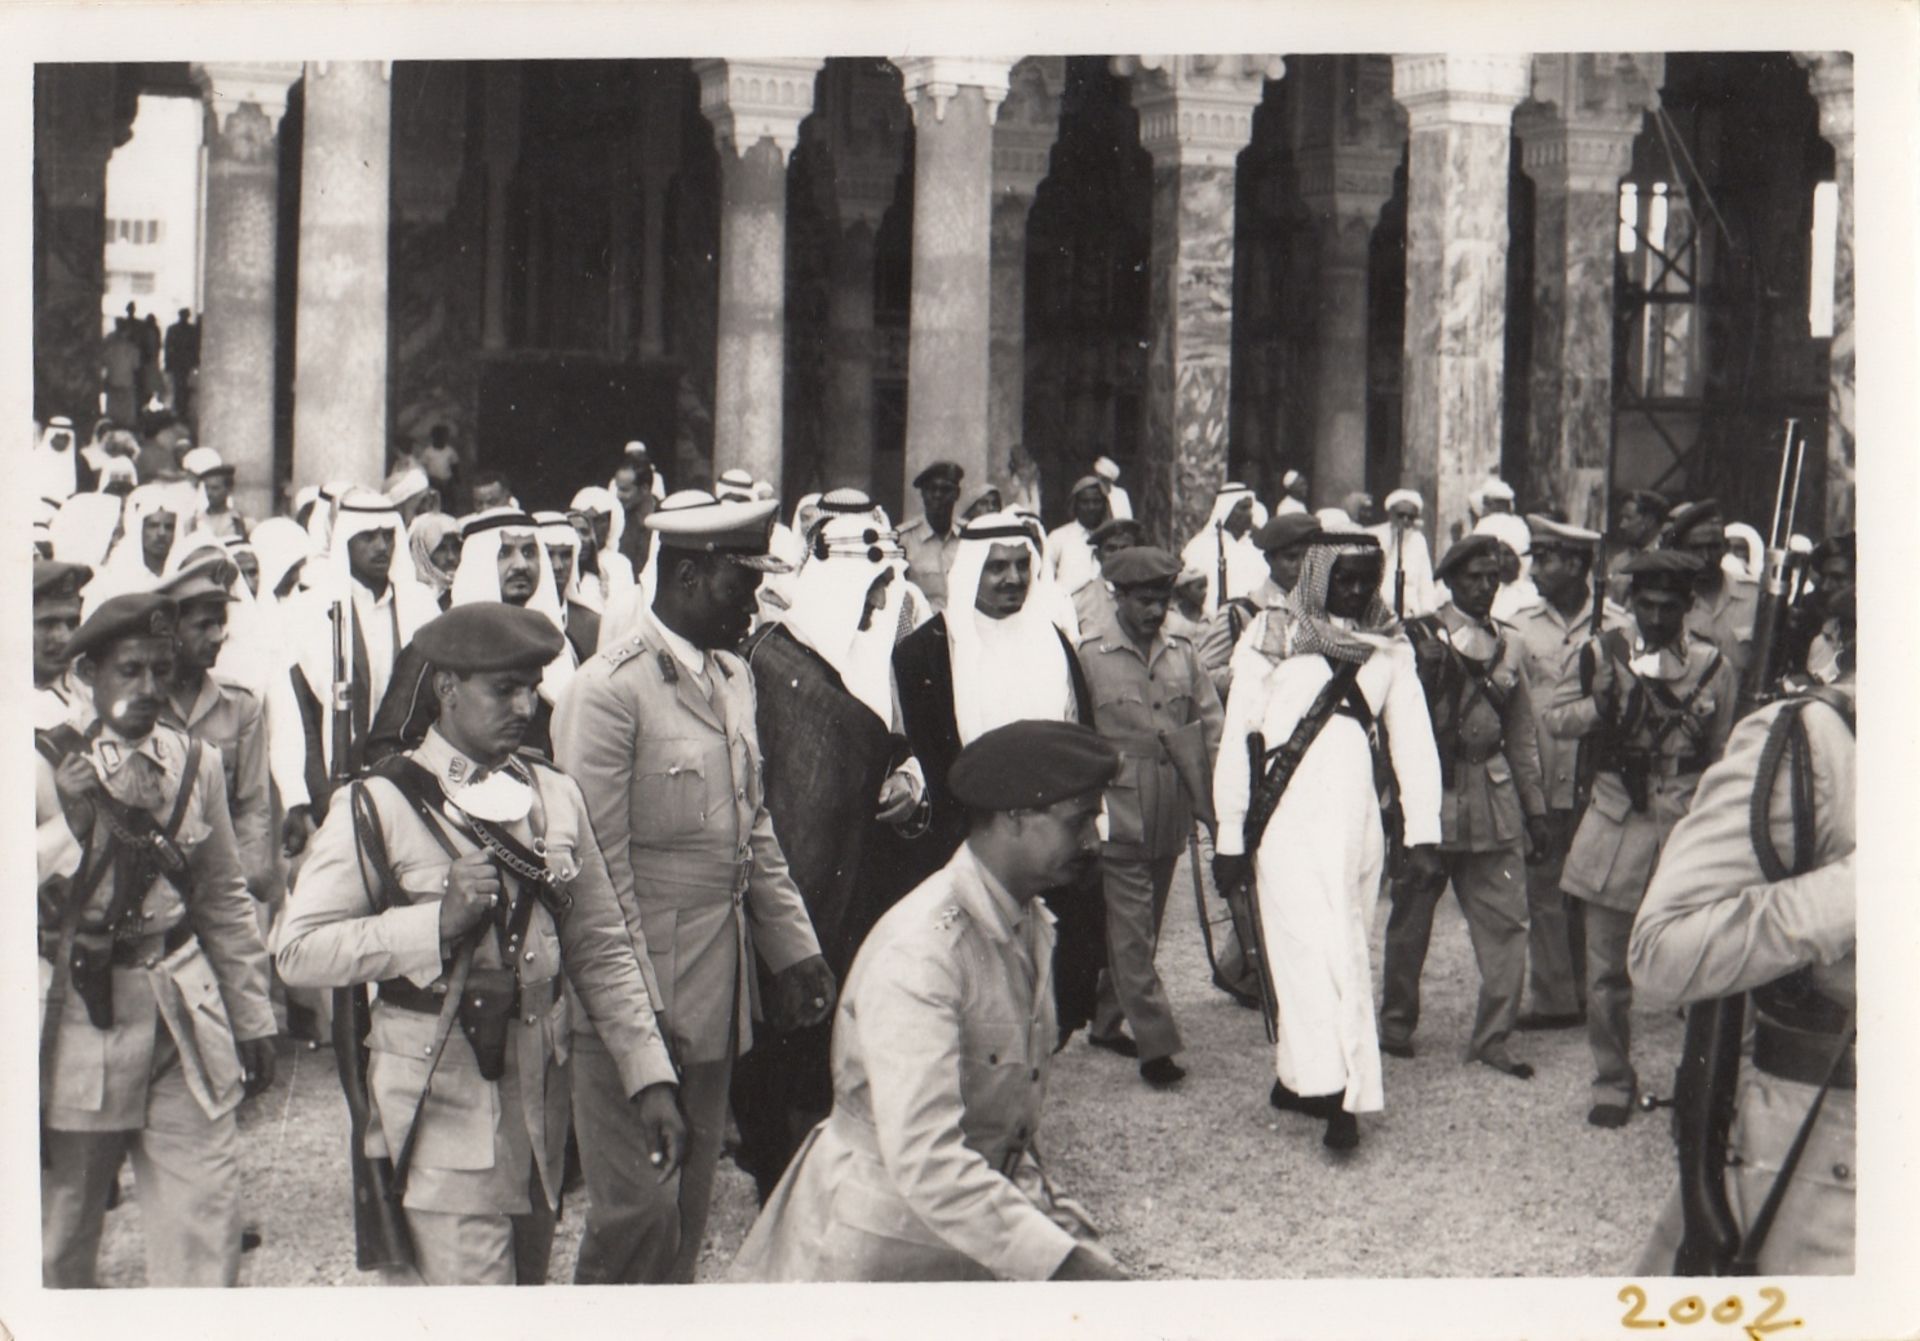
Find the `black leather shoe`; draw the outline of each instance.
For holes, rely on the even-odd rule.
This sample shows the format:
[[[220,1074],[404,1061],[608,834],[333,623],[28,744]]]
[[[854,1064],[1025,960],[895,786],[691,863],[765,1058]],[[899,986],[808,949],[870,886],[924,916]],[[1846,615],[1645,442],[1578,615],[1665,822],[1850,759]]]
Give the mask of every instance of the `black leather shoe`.
[[[1340,1110],[1329,1117],[1322,1144],[1330,1149],[1346,1151],[1357,1147],[1360,1139],[1356,1114]]]
[[[1534,1069],[1530,1064],[1508,1058],[1496,1059],[1482,1057],[1481,1061],[1492,1068],[1517,1079],[1526,1080],[1531,1079],[1535,1073]]]
[[[1415,1053],[1414,1047],[1411,1041],[1391,1042],[1383,1040],[1379,1045],[1382,1052],[1395,1057],[1405,1059],[1410,1059],[1414,1057]]]
[[[1527,1013],[1520,1016],[1516,1023],[1517,1029],[1524,1032],[1552,1031],[1579,1027],[1585,1024],[1586,1017],[1583,1011],[1568,1013]]]
[[[1280,1082],[1276,1080],[1270,1092],[1269,1104],[1277,1110],[1306,1113],[1310,1111],[1310,1102]]]
[[[1592,1105],[1587,1116],[1588,1123],[1593,1126],[1608,1129],[1616,1129],[1624,1127],[1629,1120],[1630,1110],[1627,1106],[1608,1103]]]
[[[1139,1055],[1136,1040],[1126,1035],[1119,1035],[1108,1038],[1089,1033],[1088,1041],[1091,1046],[1112,1052],[1127,1058],[1135,1058]]]
[[[1154,1088],[1166,1088],[1175,1085],[1185,1077],[1186,1071],[1169,1057],[1159,1057],[1143,1062],[1138,1069],[1144,1081]]]

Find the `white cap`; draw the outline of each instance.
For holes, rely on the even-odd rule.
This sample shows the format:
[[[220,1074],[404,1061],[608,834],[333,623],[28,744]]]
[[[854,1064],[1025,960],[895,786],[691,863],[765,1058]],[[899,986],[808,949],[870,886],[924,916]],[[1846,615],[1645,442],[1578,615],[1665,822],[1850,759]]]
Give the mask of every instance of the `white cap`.
[[[218,471],[230,471],[234,468],[225,465],[217,451],[209,446],[199,446],[188,451],[181,459],[181,467],[189,474],[198,477]]]
[[[1110,483],[1117,482],[1121,472],[1119,465],[1110,458],[1103,455],[1096,459],[1093,465],[1093,472]]]

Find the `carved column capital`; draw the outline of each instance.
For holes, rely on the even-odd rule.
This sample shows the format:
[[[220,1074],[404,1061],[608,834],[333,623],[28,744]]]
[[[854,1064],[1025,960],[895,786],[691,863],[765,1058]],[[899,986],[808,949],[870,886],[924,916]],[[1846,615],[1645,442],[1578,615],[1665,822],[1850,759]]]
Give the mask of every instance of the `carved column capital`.
[[[243,106],[253,105],[265,116],[272,132],[276,134],[286,108],[290,87],[302,74],[302,64],[298,62],[215,62],[193,62],[191,72],[209,109],[216,132],[225,133],[231,116]]]
[[[1482,54],[1474,53],[1395,54],[1393,80],[1394,96],[1407,110],[1411,130],[1442,124],[1510,125],[1514,109],[1528,95],[1531,85],[1532,57],[1525,53]]]
[[[1853,54],[1846,52],[1794,52],[1794,59],[1809,71],[1810,90],[1818,103],[1821,135],[1838,150],[1850,150],[1854,134],[1854,101]]]
[[[964,87],[978,88],[986,100],[989,122],[996,122],[1000,106],[1008,96],[1011,70],[1015,62],[1011,57],[970,57],[928,56],[893,59],[892,63],[901,71],[904,93],[917,124],[921,124],[924,113],[930,109],[936,122],[944,120],[948,102]]]
[[[1400,149],[1357,145],[1327,145],[1296,151],[1295,158],[1300,198],[1317,214],[1341,220],[1364,219],[1370,226],[1393,193],[1393,179],[1401,158]]]
[[[701,112],[715,128],[716,139],[740,156],[764,139],[773,141],[783,161],[798,144],[800,123],[814,111],[815,78],[824,64],[824,58],[783,58],[754,60],[702,59],[691,63],[699,84]]]
[[[1659,86],[1664,77],[1664,55],[1657,53],[1579,53],[1541,55],[1534,58],[1531,99],[1514,113],[1514,129],[1522,144],[1521,166],[1538,187],[1549,192],[1610,193],[1631,167],[1632,145],[1641,128],[1646,111],[1659,105]]]
[[[1195,165],[1231,166],[1252,137],[1252,115],[1264,96],[1266,81],[1282,78],[1286,67],[1281,55],[1122,55],[1111,58],[1111,72],[1131,80],[1133,104],[1139,116],[1141,141],[1157,167]]]
[[[1061,95],[1065,84],[1065,62],[1063,57],[1029,57],[1015,64],[1010,74],[1009,93],[997,119],[993,134],[993,191],[996,198],[1015,198],[1031,203],[1049,170],[1051,149],[1057,137]]]

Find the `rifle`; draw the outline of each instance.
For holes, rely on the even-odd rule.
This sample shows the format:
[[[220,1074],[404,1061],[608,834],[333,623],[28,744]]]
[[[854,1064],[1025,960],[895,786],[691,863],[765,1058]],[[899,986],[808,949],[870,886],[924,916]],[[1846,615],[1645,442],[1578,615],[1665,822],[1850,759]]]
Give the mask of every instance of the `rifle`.
[[[1395,568],[1393,613],[1396,620],[1403,619],[1406,577],[1404,566],[1404,529],[1395,526]],[[1389,526],[1394,525],[1390,519]]]
[[[1224,544],[1224,522],[1215,523],[1217,547],[1216,588],[1216,609],[1226,608],[1228,600],[1228,567]]]
[[[332,996],[332,1041],[336,1067],[349,1115],[349,1159],[352,1184],[356,1265],[359,1271],[411,1267],[416,1260],[394,1188],[393,1156],[369,1157],[364,1149],[371,1111],[367,1080],[369,1056],[370,1005],[364,983],[334,989]],[[346,620],[350,618],[344,595],[330,607],[332,646],[330,799],[354,804],[352,667],[347,648]]]
[[[1743,995],[1693,1003],[1688,1009],[1681,1058],[1676,1070],[1673,1101],[1684,1233],[1673,1264],[1675,1275],[1732,1275],[1741,1241],[1740,1226],[1730,1207],[1725,1184],[1729,1135],[1736,1095],[1745,1011]],[[1787,541],[1791,534],[1804,459],[1804,443],[1795,443],[1796,419],[1788,419],[1767,551],[1766,576],[1754,627],[1754,654],[1739,690],[1742,716],[1767,698],[1773,683],[1787,582]]]
[[[1219,892],[1227,905],[1237,938],[1258,984],[1261,1012],[1268,1043],[1278,1043],[1278,1002],[1265,952],[1264,929],[1260,918],[1258,889],[1254,888],[1258,842],[1279,798],[1273,797],[1274,804],[1263,806],[1260,794],[1266,770],[1266,748],[1263,734],[1255,730],[1247,735],[1250,779],[1254,792],[1245,826],[1249,838],[1247,878],[1231,889],[1222,888]]]

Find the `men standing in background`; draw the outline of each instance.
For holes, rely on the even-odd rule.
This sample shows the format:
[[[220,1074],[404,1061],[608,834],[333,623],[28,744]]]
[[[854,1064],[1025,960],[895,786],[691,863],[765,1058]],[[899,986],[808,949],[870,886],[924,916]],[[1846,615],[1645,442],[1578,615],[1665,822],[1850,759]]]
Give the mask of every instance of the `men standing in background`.
[[[171,387],[172,408],[179,417],[189,420],[193,419],[193,400],[196,375],[200,357],[200,328],[191,320],[190,308],[179,308],[177,320],[166,330],[163,345],[166,376]]]
[[[960,528],[955,517],[964,469],[953,462],[939,461],[924,468],[912,482],[921,495],[924,511],[899,529],[900,540],[907,557],[907,578],[925,594],[936,612],[947,608],[947,576],[954,564]]]
[[[1419,493],[1403,487],[1388,493],[1385,503],[1387,522],[1369,529],[1382,541],[1384,564],[1381,592],[1384,604],[1403,620],[1431,613],[1439,604],[1434,586],[1431,556],[1421,522],[1423,506]]]
[[[1634,554],[1657,546],[1671,504],[1662,494],[1648,490],[1637,490],[1628,494],[1619,505],[1615,531],[1619,543],[1612,548],[1607,569],[1608,597],[1617,603],[1625,603],[1629,582],[1623,571],[1624,565]]]
[[[1719,648],[1731,667],[1737,682],[1743,677],[1754,650],[1752,641],[1760,591],[1755,581],[1727,573],[1722,563],[1728,551],[1724,516],[1716,499],[1706,499],[1677,508],[1669,519],[1660,547],[1690,553],[1699,563],[1693,574],[1693,601],[1686,614],[1687,631],[1702,636]]]
[[[1055,583],[1060,590],[1070,594],[1098,574],[1099,567],[1094,550],[1093,533],[1111,516],[1104,481],[1096,475],[1087,475],[1076,481],[1071,494],[1072,519],[1050,532],[1047,538],[1047,549]]]

